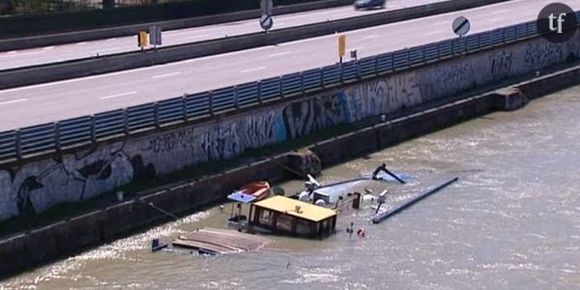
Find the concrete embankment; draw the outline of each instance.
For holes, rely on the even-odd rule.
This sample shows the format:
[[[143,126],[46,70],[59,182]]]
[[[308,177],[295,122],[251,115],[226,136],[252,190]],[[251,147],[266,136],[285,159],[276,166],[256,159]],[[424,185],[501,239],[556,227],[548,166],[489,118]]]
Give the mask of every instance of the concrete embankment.
[[[224,38],[159,48],[159,49],[142,52],[130,52],[42,65],[0,71],[0,89],[10,88],[36,84],[130,69],[179,61],[188,59],[237,51],[309,38],[341,32],[402,21],[497,3],[506,0],[454,0],[373,14],[354,17],[275,30],[267,34],[261,33],[255,33]]]
[[[33,159],[2,164],[0,171],[0,221],[16,216],[30,208],[38,213],[58,204],[89,199],[139,179],[171,174],[184,168],[195,166],[204,162],[212,162],[234,158],[250,149],[256,149],[314,134],[328,128],[340,125],[353,124],[385,114],[390,117],[404,109],[417,107],[430,102],[441,101],[473,89],[526,75],[551,66],[564,63],[580,53],[580,34],[565,44],[551,44],[540,37],[459,57],[436,63],[399,71],[383,76],[331,89],[325,92],[266,103],[258,107],[234,111],[220,117],[200,120],[124,137],[113,138],[105,142],[51,154],[38,156]]]
[[[220,118],[126,139],[118,139],[79,151],[61,153],[21,164],[6,166],[0,170],[0,219],[16,216],[30,208],[39,213],[59,203],[85,200],[141,178],[152,178],[205,162],[217,162],[243,154],[248,149],[265,147],[318,133],[343,124],[356,125],[385,114],[390,121],[317,143],[310,148],[328,165],[436,130],[499,109],[513,109],[524,104],[526,100],[578,82],[578,68],[516,86],[517,91],[508,92],[504,95],[495,92],[471,97],[460,97],[462,94],[510,79],[515,79],[572,59],[580,53],[580,36],[576,35],[569,43],[553,44],[537,38],[452,59],[433,65],[428,65],[349,85],[322,93],[265,105],[257,110],[238,112]],[[74,219],[75,223],[64,222],[0,241],[0,272],[5,273],[90,245],[94,245],[144,225],[163,220],[164,216],[138,200],[132,200]],[[198,181],[189,182],[174,190],[168,190],[145,197],[159,206],[172,212],[190,211],[203,205],[221,199],[233,189],[250,180],[278,178],[284,170],[265,161],[257,165],[250,165]],[[404,113],[421,108],[425,110],[394,119]]]

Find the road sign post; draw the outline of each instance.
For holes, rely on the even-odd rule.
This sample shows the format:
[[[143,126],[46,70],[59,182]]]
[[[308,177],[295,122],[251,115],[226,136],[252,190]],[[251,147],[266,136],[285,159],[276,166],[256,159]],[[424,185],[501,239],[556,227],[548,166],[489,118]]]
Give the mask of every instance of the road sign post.
[[[461,37],[465,36],[469,31],[470,29],[470,21],[466,18],[462,16],[455,19],[452,25],[452,30],[453,28],[454,33]]]
[[[263,14],[260,19],[260,24],[266,33],[272,28],[273,24],[273,20],[271,16],[272,15],[264,14]]]
[[[273,25],[272,10],[274,5],[273,4],[273,0],[261,0],[260,2],[260,6],[262,14],[262,15],[260,19],[260,25],[265,32],[266,34],[271,29]]]
[[[272,15],[273,1],[271,0],[261,0],[260,5],[262,15]]]
[[[161,27],[157,26],[151,26],[149,30],[150,38],[150,44],[154,46],[154,48],[161,45],[162,43],[162,32]]]
[[[140,47],[142,51],[144,50],[148,43],[148,33],[145,31],[140,31],[138,35],[138,47]]]
[[[344,35],[339,35],[338,40],[338,48],[339,62],[341,63],[343,62],[343,58],[346,52],[346,36]]]

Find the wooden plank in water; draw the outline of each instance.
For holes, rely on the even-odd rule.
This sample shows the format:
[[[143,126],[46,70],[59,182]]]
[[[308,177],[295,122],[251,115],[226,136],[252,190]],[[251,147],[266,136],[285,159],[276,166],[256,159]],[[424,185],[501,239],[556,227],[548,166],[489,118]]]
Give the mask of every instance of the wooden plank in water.
[[[200,230],[182,235],[173,242],[174,245],[189,248],[206,250],[218,253],[231,253],[256,250],[261,248],[270,241],[266,238],[231,230],[209,229],[200,229]]]
[[[194,234],[190,234],[182,236],[178,239],[186,241],[194,241],[196,242],[210,244],[230,249],[230,251],[244,251],[251,250],[251,242],[249,246],[246,241],[238,240],[234,238],[226,237],[221,234],[217,234],[208,232],[201,231]]]
[[[217,245],[208,244],[206,243],[188,240],[182,240],[178,239],[173,242],[174,247],[175,246],[179,246],[180,247],[198,250],[203,250],[215,253],[221,254],[232,253],[232,250],[227,248],[221,247]]]

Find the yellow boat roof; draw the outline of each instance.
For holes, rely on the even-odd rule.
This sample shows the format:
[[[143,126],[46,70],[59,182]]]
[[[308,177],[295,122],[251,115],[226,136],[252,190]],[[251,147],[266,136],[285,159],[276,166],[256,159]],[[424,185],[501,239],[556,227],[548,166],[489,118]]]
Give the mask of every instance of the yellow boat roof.
[[[326,208],[286,197],[282,196],[274,196],[258,202],[254,203],[255,206],[279,212],[306,220],[318,222],[337,215],[337,212],[331,209]],[[296,212],[296,206],[300,206],[300,212]]]

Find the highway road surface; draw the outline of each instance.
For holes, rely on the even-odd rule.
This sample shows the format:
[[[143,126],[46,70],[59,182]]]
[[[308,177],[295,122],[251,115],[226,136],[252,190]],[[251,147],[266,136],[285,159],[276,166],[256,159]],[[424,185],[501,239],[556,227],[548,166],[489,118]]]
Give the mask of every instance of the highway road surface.
[[[111,110],[229,86],[329,65],[336,63],[337,39],[336,35],[330,35],[271,46],[264,47],[126,71],[11,89],[0,91],[0,131],[98,113]],[[454,18],[463,15],[472,21],[472,34],[496,28],[534,20],[541,9],[552,0],[514,0],[498,4],[408,21],[347,32],[347,44],[349,49],[358,49],[360,58],[455,37],[451,30],[451,24]],[[580,1],[566,0],[565,2],[576,10],[580,9]]]
[[[36,65],[45,64],[77,59],[139,50],[136,36],[128,36],[108,39],[42,47],[31,49],[0,52],[0,70]],[[308,11],[299,13],[275,16],[273,30],[310,24],[330,20],[334,20],[375,13],[438,2],[447,1],[445,0],[392,0],[387,2],[386,8],[367,11],[355,11],[352,6]],[[206,40],[223,38],[229,36],[248,34],[262,31],[258,19],[252,19],[241,21],[184,29],[163,32],[163,46],[169,46]]]

